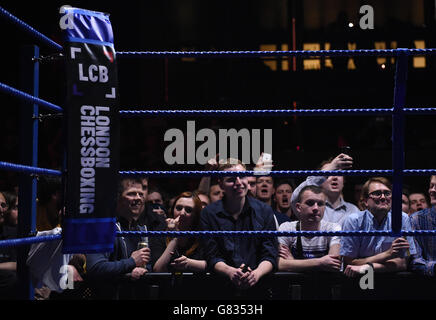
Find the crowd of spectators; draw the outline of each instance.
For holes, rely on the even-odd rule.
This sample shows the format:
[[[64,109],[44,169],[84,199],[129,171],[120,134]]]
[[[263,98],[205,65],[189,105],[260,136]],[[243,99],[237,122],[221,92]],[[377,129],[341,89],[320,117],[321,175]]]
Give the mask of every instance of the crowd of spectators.
[[[341,273],[348,277],[357,277],[370,268],[377,272],[411,271],[428,276],[435,276],[436,244],[434,237],[348,236],[306,236],[256,237],[117,237],[113,252],[67,255],[62,253],[62,240],[35,244],[30,247],[27,263],[31,273],[37,299],[55,299],[66,295],[65,286],[59,285],[63,274],[72,274],[76,288],[87,288],[95,298],[117,298],[119,294],[116,283],[121,278],[139,279],[150,272],[176,272],[212,273],[224,278],[228,291],[261,292],[261,277],[277,271],[295,272],[318,271]],[[371,177],[363,184],[355,185],[356,194],[352,203],[344,199],[345,178],[341,176],[310,176],[297,186],[293,179],[275,179],[269,175],[239,176],[233,173],[219,178],[203,177],[196,190],[186,190],[174,196],[165,193],[165,187],[145,177],[137,178],[123,177],[119,182],[118,197],[116,209],[117,231],[145,231],[149,230],[186,231],[206,230],[219,231],[277,230],[282,231],[358,231],[391,230],[392,186],[387,178]],[[428,192],[404,190],[402,200],[402,230],[434,230],[436,225],[436,176],[431,176]],[[38,184],[37,215],[37,235],[60,234],[62,222],[61,182],[59,178],[41,177]],[[18,198],[17,193],[2,191],[0,195],[0,240],[15,238],[18,220]],[[0,299],[10,298],[15,295],[17,277],[16,248],[0,248]],[[349,155],[343,153],[320,164],[319,170],[346,170],[353,168],[353,160]],[[244,171],[248,168],[238,159],[210,160],[205,170]],[[272,165],[262,161],[262,156],[253,170],[271,170]]]

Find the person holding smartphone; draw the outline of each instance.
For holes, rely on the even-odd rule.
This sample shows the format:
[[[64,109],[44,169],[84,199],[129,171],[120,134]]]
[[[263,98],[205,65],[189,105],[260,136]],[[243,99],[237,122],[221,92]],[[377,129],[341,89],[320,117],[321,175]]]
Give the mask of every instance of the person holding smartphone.
[[[189,237],[180,237],[176,238],[166,238],[167,247],[154,266],[153,272],[177,272],[203,272],[206,268],[206,262],[203,258],[202,248],[200,247],[198,239]],[[200,213],[202,209],[202,203],[196,194],[189,192],[182,192],[175,200],[171,208],[170,213],[171,218],[167,218],[168,230],[173,231],[194,231],[199,230],[200,217]]]
[[[296,213],[296,206],[297,200],[301,191],[305,186],[312,185],[321,186],[327,197],[325,210],[323,220],[330,222],[337,223],[342,227],[346,218],[351,214],[360,211],[354,204],[344,201],[342,193],[344,186],[344,176],[309,176],[306,180],[297,187],[294,191],[291,198],[291,205],[294,213]],[[332,159],[326,161],[321,164],[320,170],[325,171],[344,170],[351,169],[353,162],[353,158],[347,154],[341,153],[339,155]]]

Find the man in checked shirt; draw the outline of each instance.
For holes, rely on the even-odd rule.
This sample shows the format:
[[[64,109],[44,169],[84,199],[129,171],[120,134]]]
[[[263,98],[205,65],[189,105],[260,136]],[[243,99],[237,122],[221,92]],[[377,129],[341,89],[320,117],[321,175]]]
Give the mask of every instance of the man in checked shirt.
[[[436,237],[432,236],[415,236],[415,241],[417,253],[413,258],[411,266],[412,270],[418,273],[430,276],[435,276],[436,274],[435,270],[436,260]],[[414,213],[410,217],[411,225],[414,230],[436,230],[436,175],[432,175],[430,179],[429,193],[431,205],[430,207]]]

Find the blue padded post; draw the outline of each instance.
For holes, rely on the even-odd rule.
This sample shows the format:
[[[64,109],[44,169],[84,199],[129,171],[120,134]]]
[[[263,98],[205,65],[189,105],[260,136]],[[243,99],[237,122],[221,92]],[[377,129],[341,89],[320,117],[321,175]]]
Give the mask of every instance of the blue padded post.
[[[392,157],[393,179],[392,213],[392,231],[394,235],[399,236],[401,235],[402,222],[402,191],[403,181],[404,159],[404,109],[406,94],[408,63],[408,53],[407,49],[402,49],[397,57],[395,77],[394,100],[394,109],[392,117]]]
[[[21,159],[22,164],[36,167],[38,156],[38,105],[30,102],[22,102],[21,107],[20,122],[21,120],[20,131]],[[19,203],[18,230],[18,238],[25,237],[36,230],[36,177],[25,173],[19,173]],[[33,45],[23,47],[22,52],[21,68],[22,90],[36,97],[39,95],[39,61],[33,58],[39,58],[39,47]],[[19,281],[19,299],[33,299],[33,288],[31,284],[30,277],[26,263],[28,251],[28,247],[17,247],[17,273]]]

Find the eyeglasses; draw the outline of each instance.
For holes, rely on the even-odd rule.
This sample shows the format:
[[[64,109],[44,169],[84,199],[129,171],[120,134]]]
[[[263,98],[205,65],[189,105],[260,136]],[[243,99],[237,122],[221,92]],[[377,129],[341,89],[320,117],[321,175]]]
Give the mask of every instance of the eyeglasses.
[[[369,194],[371,197],[379,199],[383,195],[387,198],[388,198],[392,196],[392,192],[389,190],[377,190],[370,193]]]
[[[0,205],[2,209],[4,209],[8,207],[8,206],[6,202],[1,202]]]
[[[182,211],[183,208],[187,214],[189,214],[193,212],[193,208],[188,206],[176,205],[175,208],[177,211]]]

